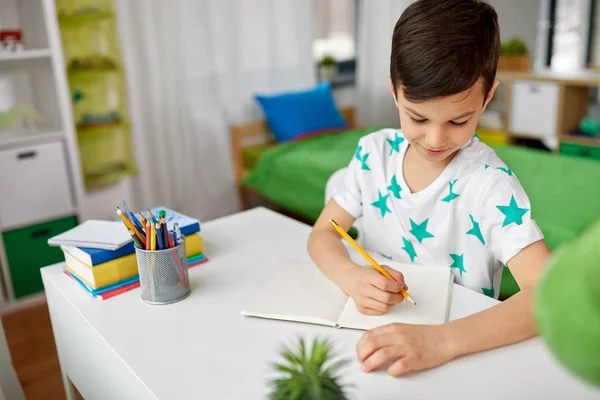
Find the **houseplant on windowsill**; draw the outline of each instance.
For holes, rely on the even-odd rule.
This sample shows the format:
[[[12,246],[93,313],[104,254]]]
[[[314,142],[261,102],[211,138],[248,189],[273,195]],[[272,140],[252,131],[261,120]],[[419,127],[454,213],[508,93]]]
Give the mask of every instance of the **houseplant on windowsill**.
[[[272,390],[268,397],[273,400],[311,400],[315,399],[328,400],[344,400],[348,399],[345,385],[341,383],[338,371],[349,361],[345,359],[334,360],[335,356],[332,350],[331,344],[326,340],[314,339],[311,348],[307,349],[304,338],[299,338],[297,349],[293,350],[284,346],[280,352],[283,359],[280,363],[273,363],[273,368],[281,375],[270,382]]]
[[[516,38],[511,38],[501,44],[500,54],[497,71],[528,71],[530,68],[530,59],[527,47],[523,40]]]
[[[321,81],[327,81],[332,82],[336,76],[338,72],[337,63],[334,57],[330,54],[325,54],[321,59],[319,63],[319,73]]]

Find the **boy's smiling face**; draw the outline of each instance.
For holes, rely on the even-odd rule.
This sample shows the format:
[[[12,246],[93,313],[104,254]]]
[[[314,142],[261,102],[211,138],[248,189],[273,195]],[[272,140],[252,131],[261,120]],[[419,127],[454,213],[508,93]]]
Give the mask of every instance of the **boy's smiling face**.
[[[483,85],[483,80],[481,77],[471,88],[463,92],[446,97],[437,98],[421,102],[410,102],[404,96],[401,86],[394,97],[396,105],[399,111],[401,125],[404,135],[410,144],[424,160],[436,163],[448,163],[458,151],[473,137],[479,117],[491,99],[499,83],[496,80],[484,102]],[[394,90],[390,79],[390,85],[393,96]]]

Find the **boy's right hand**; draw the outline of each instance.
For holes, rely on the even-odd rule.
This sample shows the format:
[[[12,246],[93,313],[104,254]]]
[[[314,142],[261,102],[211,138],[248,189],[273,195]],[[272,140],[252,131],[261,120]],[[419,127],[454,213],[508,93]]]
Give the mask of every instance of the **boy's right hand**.
[[[362,267],[357,265],[353,270],[349,285],[347,292],[354,301],[359,312],[368,315],[382,315],[389,311],[393,306],[402,302],[404,298],[400,293],[402,289],[409,289],[405,284],[403,274],[385,265],[381,265],[396,281],[390,280],[381,274],[371,266]]]

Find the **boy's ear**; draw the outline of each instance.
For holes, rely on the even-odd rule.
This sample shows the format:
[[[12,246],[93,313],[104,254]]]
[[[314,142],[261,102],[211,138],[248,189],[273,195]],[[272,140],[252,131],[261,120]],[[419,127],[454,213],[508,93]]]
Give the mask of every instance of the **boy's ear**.
[[[397,96],[397,94],[394,89],[394,85],[393,84],[390,76],[387,77],[387,78],[389,86],[390,86],[390,91],[394,99],[394,100],[396,107],[398,107]]]
[[[493,85],[488,94],[485,100],[482,112],[485,111],[486,108],[489,103],[493,97],[494,94],[499,85],[499,81],[497,80],[495,80]]]

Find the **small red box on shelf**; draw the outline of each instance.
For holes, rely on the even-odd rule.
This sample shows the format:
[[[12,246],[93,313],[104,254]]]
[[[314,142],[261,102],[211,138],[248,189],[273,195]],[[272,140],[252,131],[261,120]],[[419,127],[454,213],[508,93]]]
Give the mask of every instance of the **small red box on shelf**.
[[[22,35],[21,30],[17,29],[13,29],[9,30],[0,30],[0,52],[15,52],[23,50]]]

